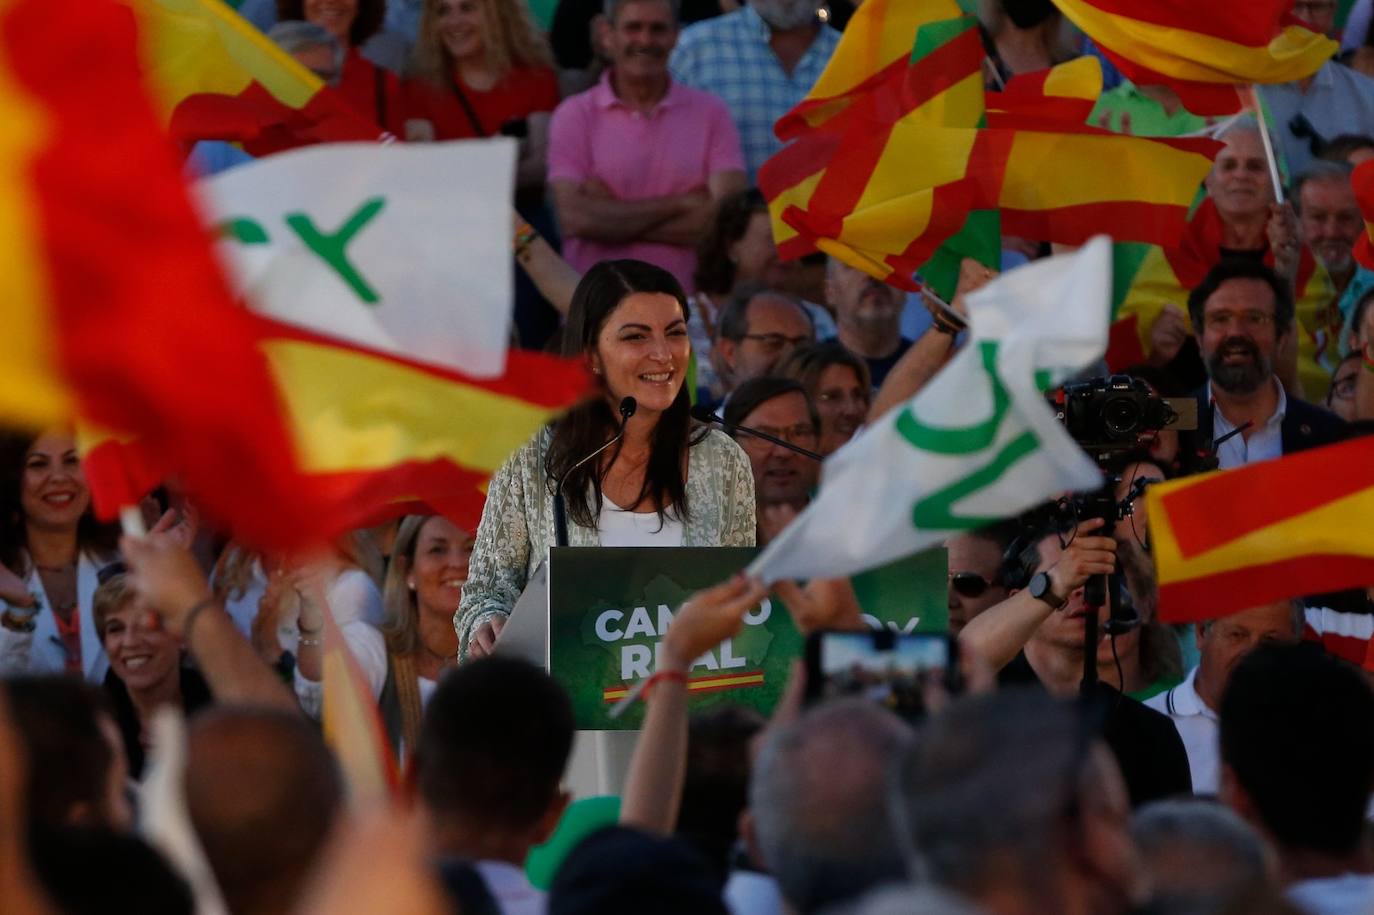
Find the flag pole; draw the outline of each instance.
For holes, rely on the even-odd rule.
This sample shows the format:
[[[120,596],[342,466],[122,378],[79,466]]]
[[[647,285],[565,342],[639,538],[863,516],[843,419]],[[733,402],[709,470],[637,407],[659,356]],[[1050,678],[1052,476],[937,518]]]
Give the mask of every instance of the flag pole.
[[[137,537],[146,536],[147,532],[146,524],[140,507],[136,505],[126,505],[121,507],[119,514],[120,521],[123,533],[128,536]]]
[[[1284,202],[1283,184],[1279,171],[1272,141],[1257,89],[1253,84],[1249,88],[1252,103],[1258,122],[1259,130],[1268,166],[1276,202],[1280,203]]]

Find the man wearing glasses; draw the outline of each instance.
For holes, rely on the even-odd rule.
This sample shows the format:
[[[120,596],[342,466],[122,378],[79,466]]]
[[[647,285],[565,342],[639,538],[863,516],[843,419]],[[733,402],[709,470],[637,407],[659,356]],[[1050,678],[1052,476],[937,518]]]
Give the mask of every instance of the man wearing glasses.
[[[826,281],[826,296],[835,313],[839,340],[847,349],[866,360],[875,391],[880,388],[889,371],[913,343],[901,335],[901,320],[906,300],[903,292],[831,257],[828,262]]]
[[[811,318],[799,301],[785,293],[757,286],[743,288],[734,293],[721,314],[716,345],[730,392],[748,380],[770,374],[783,359],[800,346],[814,342],[815,333]],[[730,399],[733,393],[727,393],[726,402]]]
[[[1203,447],[1214,441],[1220,468],[1229,468],[1339,441],[1347,435],[1347,424],[1330,412],[1288,395],[1273,371],[1284,335],[1296,332],[1291,289],[1268,267],[1252,258],[1224,258],[1189,295],[1188,305],[1193,326],[1201,329],[1199,343],[1209,380],[1197,395],[1199,402],[1198,436]]]
[[[951,537],[946,544],[948,555],[948,621],[951,634],[957,635],[972,618],[1009,597],[999,573],[1004,552],[1016,533],[1016,525],[1010,521]]]
[[[757,508],[757,542],[761,546],[770,541],[804,509],[817,485],[819,462],[773,443],[744,433],[734,436],[749,458],[754,477]],[[727,426],[744,426],[812,451],[818,447],[820,426],[818,414],[799,381],[772,376],[750,379],[734,391],[722,414]]]

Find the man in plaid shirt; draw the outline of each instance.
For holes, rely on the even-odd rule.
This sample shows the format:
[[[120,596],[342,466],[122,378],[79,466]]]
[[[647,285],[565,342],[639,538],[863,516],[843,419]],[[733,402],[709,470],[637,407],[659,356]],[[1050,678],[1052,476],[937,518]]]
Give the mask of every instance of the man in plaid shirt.
[[[741,10],[694,24],[683,31],[669,63],[675,79],[687,85],[714,93],[725,101],[740,134],[749,180],[753,182],[761,165],[782,146],[773,133],[774,122],[804,98],[819,77],[839,41],[840,33],[817,20],[817,0],[750,0]]]

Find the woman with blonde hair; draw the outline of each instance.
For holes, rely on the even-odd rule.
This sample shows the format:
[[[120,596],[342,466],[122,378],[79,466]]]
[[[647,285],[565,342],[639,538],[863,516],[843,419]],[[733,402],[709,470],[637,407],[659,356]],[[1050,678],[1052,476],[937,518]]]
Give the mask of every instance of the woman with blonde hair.
[[[398,529],[381,599],[387,615],[380,631],[358,620],[339,626],[381,708],[387,737],[397,753],[409,753],[419,736],[420,714],[444,671],[458,656],[458,634],[453,629],[453,617],[467,581],[467,562],[473,552],[473,536],[448,519],[432,515],[408,515]],[[308,713],[319,714],[322,638],[301,639],[298,655],[297,695]],[[318,631],[324,624],[323,612],[308,580],[295,583],[301,595],[301,630]]]
[[[502,135],[519,137],[521,152],[517,172],[517,189],[537,198],[544,183],[549,116],[559,101],[557,76],[548,44],[521,0],[425,0],[411,66],[413,81],[406,133],[412,137],[442,140]],[[428,121],[429,128],[413,125],[413,121]]]

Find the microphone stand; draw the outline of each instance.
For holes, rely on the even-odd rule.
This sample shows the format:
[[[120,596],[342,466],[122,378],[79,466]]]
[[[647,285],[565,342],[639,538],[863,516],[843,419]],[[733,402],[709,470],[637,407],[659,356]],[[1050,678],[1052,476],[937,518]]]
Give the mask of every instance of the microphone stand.
[[[720,426],[728,433],[739,432],[756,437],[808,458],[819,462],[824,460],[824,456],[818,453],[794,444],[783,439],[746,426],[728,423],[709,409],[701,405],[697,405],[691,412],[693,418],[705,424],[715,424]]]
[[[555,488],[553,507],[555,534],[555,546],[568,547],[568,533],[565,501],[562,492],[565,481],[572,473],[602,453],[624,437],[628,420],[637,411],[637,402],[634,397],[627,396],[620,401],[619,410],[621,421],[620,427],[615,435],[595,450],[569,468],[557,481]]]

